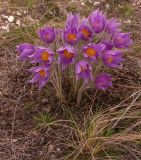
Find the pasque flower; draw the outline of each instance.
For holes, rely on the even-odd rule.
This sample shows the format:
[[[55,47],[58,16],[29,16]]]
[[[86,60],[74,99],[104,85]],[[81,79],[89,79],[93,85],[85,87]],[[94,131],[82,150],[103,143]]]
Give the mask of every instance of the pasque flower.
[[[81,26],[80,24],[79,31],[80,37],[81,39],[86,41],[91,39],[93,35],[93,33],[89,25],[88,19],[84,18],[82,21]]]
[[[35,75],[34,76],[30,81],[30,83],[34,84],[32,83],[37,83],[38,81],[39,89],[43,89],[41,88],[44,87],[48,81],[50,73],[49,70],[50,69],[44,66],[38,66],[36,67],[34,67],[28,70]]]
[[[79,39],[80,38],[78,33],[79,21],[79,16],[77,13],[76,15],[68,14],[67,18],[66,27],[65,27],[63,35],[64,41],[68,43],[69,44],[76,44],[76,43]]]
[[[59,63],[62,64],[62,69],[66,69],[64,68],[68,66],[68,65],[73,63],[74,61],[74,59],[76,55],[76,49],[74,47],[67,45],[63,47],[62,47],[58,50],[59,58]]]
[[[106,46],[107,45],[101,44],[95,44],[91,43],[93,44],[89,44],[83,47],[84,57],[88,59],[89,60],[96,60],[98,57],[102,52],[103,50],[104,52],[104,50]]]
[[[54,54],[51,50],[51,49],[39,46],[40,47],[36,47],[36,51],[35,54],[31,55],[30,57],[33,61],[31,62],[36,63],[41,63],[46,65],[50,65],[53,60]]]
[[[105,50],[111,50],[114,46],[112,41],[105,41],[102,43],[106,45]]]
[[[108,50],[110,51],[106,51],[102,56],[103,62],[106,66],[113,68],[119,68],[121,65],[122,60],[123,62],[122,53],[123,52],[116,50]]]
[[[119,22],[118,23],[116,19],[112,18],[112,19],[106,21],[106,30],[108,33],[115,34],[113,33],[118,32],[121,30],[119,28],[121,24]]]
[[[109,87],[112,87],[112,80],[111,75],[103,73],[101,73],[101,74],[97,76],[95,80],[95,84],[96,88],[101,90],[105,90]]]
[[[43,41],[48,44],[52,43],[55,39],[56,33],[55,34],[55,29],[52,27],[46,27],[41,29],[37,32],[38,34],[38,35],[42,41]]]
[[[95,82],[95,86],[99,89],[104,90],[112,86],[112,80],[111,75],[104,73],[98,73],[99,69],[95,71],[94,63],[96,64],[96,68],[99,68],[99,62],[103,62],[104,66],[101,67],[100,63],[100,71],[105,66],[111,68],[121,68],[121,63],[123,60],[123,54],[125,49],[129,47],[132,43],[129,33],[122,33],[121,29],[121,25],[115,18],[109,19],[99,10],[96,10],[87,17],[80,20],[79,14],[73,14],[71,13],[67,15],[67,20],[64,28],[60,28],[46,27],[40,29],[37,33],[41,40],[47,44],[47,47],[38,46],[33,46],[32,44],[24,43],[17,46],[17,51],[20,53],[19,58],[21,60],[25,60],[29,59],[32,65],[36,66],[30,69],[30,70],[34,75],[33,79],[29,82],[34,83],[38,83],[40,90],[46,84],[49,79],[49,74],[53,75],[51,82],[55,87],[57,90],[57,95],[60,91],[62,94],[62,89],[58,90],[61,85],[61,78],[60,69],[56,71],[54,67],[58,65],[62,67],[62,70],[69,66],[68,71],[73,70],[75,65],[75,72],[77,80],[82,79],[85,83],[85,84],[89,85],[89,81]],[[100,74],[96,78],[93,73],[97,74]],[[73,83],[76,87],[78,83]],[[52,63],[57,64],[57,65],[52,65]],[[51,74],[54,69],[54,74]],[[72,74],[72,72],[66,72]],[[71,75],[67,77],[72,77]],[[59,78],[59,81],[56,79]],[[65,76],[65,70],[64,73]]]
[[[26,43],[22,43],[24,44],[19,44],[21,45],[16,46],[16,50],[20,53],[19,57],[20,58],[18,59],[23,61],[28,59],[29,57],[30,56],[35,53],[35,48],[32,44]]]
[[[92,69],[90,65],[88,64],[89,63],[83,60],[79,61],[76,65],[76,73],[77,79],[83,79],[85,83],[88,83],[89,80],[93,80],[92,73],[91,74]]]
[[[95,33],[99,33],[103,31],[105,27],[106,23],[106,21],[105,17],[101,11],[97,10],[93,12],[92,12],[89,17],[89,21],[91,25],[91,26]]]
[[[113,41],[114,45],[118,48],[128,48],[132,43],[132,39],[131,41],[130,34],[128,33],[118,33],[114,36]]]

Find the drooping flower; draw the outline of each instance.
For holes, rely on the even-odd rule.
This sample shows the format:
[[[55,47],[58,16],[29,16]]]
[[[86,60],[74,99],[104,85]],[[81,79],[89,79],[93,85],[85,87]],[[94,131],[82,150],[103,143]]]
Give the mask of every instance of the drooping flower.
[[[70,46],[66,45],[68,46],[61,47],[58,51],[59,55],[59,63],[62,64],[62,69],[65,69],[68,65],[73,63],[74,61],[74,59],[76,55],[76,49],[74,47]]]
[[[101,51],[104,51],[106,46],[103,44],[95,44],[91,43],[93,44],[88,44],[88,45],[83,47],[84,57],[88,59],[89,60],[96,60],[101,53],[103,52]]]
[[[76,73],[77,79],[83,79],[85,83],[88,83],[89,80],[93,80],[92,74],[91,73],[92,69],[90,65],[88,64],[89,63],[83,60],[79,61],[76,65]]]
[[[113,39],[113,41],[114,45],[118,48],[128,48],[132,43],[132,39],[130,37],[129,33],[119,33],[115,35]]]
[[[78,29],[79,25],[79,16],[77,13],[76,15],[68,14],[67,16],[67,20],[66,27],[65,27],[63,35],[64,41],[68,43],[69,44],[76,44],[76,43],[79,39]]]
[[[101,74],[97,76],[95,80],[95,84],[96,88],[101,90],[105,90],[109,87],[112,87],[112,80],[111,75],[103,73],[101,73]]]
[[[39,46],[41,47],[37,47],[36,50],[35,54],[30,56],[32,60],[33,58],[33,61],[31,62],[36,63],[41,63],[47,65],[45,66],[49,66],[53,60],[54,56],[54,54],[51,50],[51,49],[43,47]]]
[[[30,72],[34,74],[34,76],[29,82],[33,84],[34,83],[38,83],[39,85],[39,89],[43,89],[41,88],[44,87],[48,81],[49,79],[50,73],[49,72],[49,68],[48,68],[44,66],[36,66],[38,67],[34,67],[28,70],[30,71]]]
[[[19,58],[19,60],[23,61],[28,59],[29,57],[30,56],[35,53],[35,48],[32,44],[26,43],[22,43],[24,44],[21,44],[17,46],[16,45],[16,50],[20,53]]]
[[[89,17],[89,21],[93,30],[96,32],[94,33],[99,33],[103,31],[105,27],[106,21],[105,17],[101,11],[97,10],[93,12],[92,12]]]
[[[119,27],[120,27],[121,24],[119,22],[118,23],[116,19],[112,18],[113,19],[107,20],[106,27],[106,31],[109,33],[113,34],[120,31]]]
[[[121,65],[122,60],[123,62],[122,53],[121,51],[113,50],[108,50],[110,51],[106,51],[102,56],[103,62],[106,66],[113,68],[119,68]]]
[[[38,35],[42,41],[43,41],[48,44],[52,43],[55,39],[56,35],[55,30],[53,27],[46,27],[41,29],[37,32],[38,34]]]
[[[84,18],[82,21],[82,22],[79,28],[80,37],[81,39],[86,41],[91,39],[93,35],[92,31],[89,25],[88,24],[88,19]]]

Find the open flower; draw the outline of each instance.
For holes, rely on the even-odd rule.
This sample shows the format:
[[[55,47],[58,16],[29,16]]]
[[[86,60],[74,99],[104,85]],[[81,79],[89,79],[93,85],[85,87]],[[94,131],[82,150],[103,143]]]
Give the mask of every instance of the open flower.
[[[88,44],[88,45],[83,47],[84,57],[88,59],[89,60],[96,60],[101,53],[103,52],[101,51],[104,51],[106,46],[103,44],[95,44],[91,43],[93,44]]]
[[[85,83],[88,83],[89,80],[93,80],[92,73],[91,75],[92,68],[91,67],[86,61],[83,60],[79,61],[76,65],[76,73],[77,79],[83,79]]]
[[[41,29],[37,32],[38,34],[38,35],[42,41],[43,41],[48,44],[53,42],[55,39],[55,35],[56,37],[55,31],[53,27],[46,27]]]
[[[106,21],[105,17],[101,11],[97,10],[93,12],[92,12],[89,17],[89,21],[93,30],[96,32],[94,33],[99,33],[103,31],[105,27]]]
[[[107,51],[102,55],[103,63],[107,66],[113,68],[119,68],[121,65],[122,60],[123,62],[122,53],[121,51],[114,50],[116,51],[113,50],[109,50],[111,51]]]
[[[36,50],[35,54],[31,56],[30,57],[34,60],[31,62],[36,63],[41,63],[46,65],[50,65],[53,60],[54,54],[51,50],[51,49],[43,47],[37,47]]]
[[[63,35],[64,41],[68,43],[69,44],[76,44],[76,43],[79,39],[78,29],[79,23],[79,16],[77,13],[76,15],[68,14],[67,19],[66,27],[65,27]]]
[[[103,73],[101,73],[101,74],[97,76],[95,80],[95,84],[96,88],[101,90],[105,90],[109,87],[112,87],[112,80],[111,75]]]
[[[113,39],[113,41],[114,45],[118,48],[127,48],[132,44],[132,40],[129,35],[129,33],[119,33],[115,35]]]
[[[49,69],[47,67],[43,66],[36,66],[38,67],[34,67],[28,70],[34,74],[34,76],[30,81],[30,83],[34,84],[32,83],[37,83],[37,81],[39,85],[39,89],[43,89],[41,88],[44,87],[48,81],[49,77]]]
[[[93,35],[92,31],[89,25],[88,24],[88,19],[84,18],[82,21],[82,22],[79,28],[80,37],[82,40],[86,40],[86,41],[91,39]]]
[[[73,63],[74,61],[74,60],[76,53],[76,49],[74,47],[70,46],[63,46],[65,47],[61,47],[58,51],[59,55],[59,63],[63,64],[62,65],[62,69],[66,69],[64,68],[68,66],[68,65]]]
[[[16,50],[20,53],[19,57],[20,58],[18,59],[23,61],[28,59],[29,57],[30,56],[35,53],[35,48],[32,44],[26,43],[22,43],[24,44],[19,44],[21,45],[16,46]]]
[[[112,18],[113,19],[107,20],[106,27],[106,31],[109,33],[114,34],[115,32],[119,32],[120,29],[119,28],[121,24],[119,22],[118,23],[116,19]]]

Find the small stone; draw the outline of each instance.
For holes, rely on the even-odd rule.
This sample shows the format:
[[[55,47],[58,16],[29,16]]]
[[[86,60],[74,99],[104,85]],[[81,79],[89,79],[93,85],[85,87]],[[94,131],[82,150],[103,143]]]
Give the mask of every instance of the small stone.
[[[7,20],[8,18],[9,17],[5,15],[1,15],[1,19],[3,20]]]
[[[97,1],[92,4],[95,6],[101,5],[100,4],[100,2]]]
[[[13,23],[15,19],[13,16],[9,16],[8,21],[8,22]]]
[[[14,144],[16,141],[17,143],[17,139],[13,139]]]
[[[21,22],[22,21],[18,20],[16,21],[16,25],[21,26]]]
[[[123,22],[126,22],[124,23],[131,24],[131,20],[127,20]]]
[[[23,11],[24,14],[27,14],[27,11]]]
[[[110,9],[110,5],[108,4],[104,5],[106,6],[106,9]]]
[[[81,6],[85,6],[85,3],[83,2],[81,2]]]
[[[9,26],[9,24],[5,26],[1,26],[1,29],[7,32],[9,32],[10,31]]]
[[[16,14],[17,16],[21,16],[23,14],[19,11],[17,11]]]
[[[45,99],[42,99],[42,103],[44,104],[49,102],[47,98],[43,98]]]
[[[48,150],[49,152],[53,152],[54,148],[54,145],[50,144],[48,148]]]
[[[92,3],[92,0],[88,0],[89,3]]]

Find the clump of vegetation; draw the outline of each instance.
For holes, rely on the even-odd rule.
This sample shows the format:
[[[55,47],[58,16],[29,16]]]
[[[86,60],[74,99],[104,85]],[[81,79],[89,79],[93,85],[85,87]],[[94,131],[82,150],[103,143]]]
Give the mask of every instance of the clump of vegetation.
[[[67,94],[72,96],[75,99],[77,99],[77,103],[80,103],[82,94],[86,89],[96,87],[97,89],[104,90],[112,86],[112,79],[110,74],[104,73],[103,67],[113,68],[114,69],[121,68],[121,63],[124,59],[122,58],[124,50],[128,48],[132,43],[132,41],[128,33],[123,33],[120,28],[120,24],[117,20],[113,19],[108,20],[102,12],[97,10],[90,14],[88,18],[84,18],[81,22],[78,14],[75,15],[71,14],[68,15],[66,25],[64,29],[56,29],[52,27],[47,27],[43,28],[38,31],[38,35],[42,41],[46,43],[47,47],[38,46],[34,46],[31,44],[26,43],[18,45],[17,49],[20,54],[19,59],[24,61],[28,60],[35,66],[28,70],[35,75],[30,82],[33,83],[37,83],[38,81],[40,91],[45,85],[49,80],[56,91],[56,95],[60,101],[65,101]],[[68,91],[65,95],[63,89],[64,83],[67,83],[68,80],[70,83],[70,87],[67,89],[71,91],[71,95]]]

